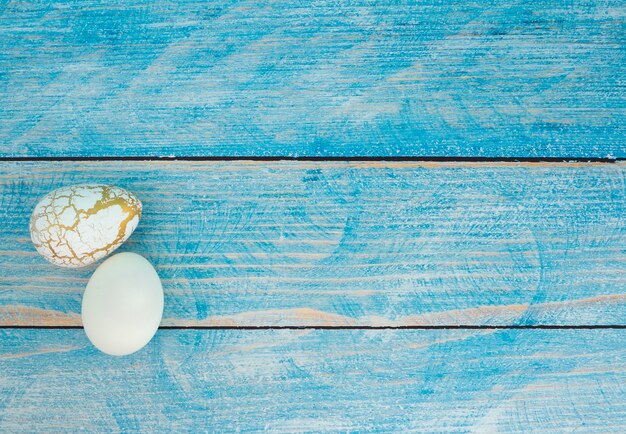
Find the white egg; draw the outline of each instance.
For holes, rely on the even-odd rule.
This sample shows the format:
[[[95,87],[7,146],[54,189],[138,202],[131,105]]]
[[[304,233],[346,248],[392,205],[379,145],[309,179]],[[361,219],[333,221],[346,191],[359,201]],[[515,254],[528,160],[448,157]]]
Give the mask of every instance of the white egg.
[[[84,330],[90,340],[98,349],[107,354],[119,356],[131,354],[142,348],[152,339],[158,328],[162,317],[164,301],[162,286],[158,274],[148,260],[135,253],[126,252],[114,255],[103,262],[96,270],[89,281],[83,296],[81,313]]]
[[[119,187],[100,185],[77,185],[58,189],[44,196],[35,207],[31,216],[30,225],[31,239],[37,250],[44,258],[58,266],[74,268],[86,266],[108,255],[128,239],[138,224],[141,214],[142,204],[135,195]]]

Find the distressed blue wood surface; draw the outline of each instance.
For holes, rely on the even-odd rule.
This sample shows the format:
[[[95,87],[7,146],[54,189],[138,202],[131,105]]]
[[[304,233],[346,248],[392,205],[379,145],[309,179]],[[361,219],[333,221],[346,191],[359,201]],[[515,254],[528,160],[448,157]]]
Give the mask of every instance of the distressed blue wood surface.
[[[626,324],[626,193],[624,164],[586,164],[258,162],[177,162],[9,163],[0,163],[0,214],[4,229],[0,233],[0,325],[79,325],[81,294],[94,268],[67,270],[52,266],[37,254],[28,236],[28,218],[38,198],[57,187],[86,182],[111,183],[131,190],[143,201],[144,209],[139,227],[122,249],[144,254],[155,265],[163,281],[166,299],[164,325],[333,325],[500,324]]]
[[[346,2],[272,2],[234,1],[206,2],[150,0],[141,2],[97,1],[1,2],[0,15],[0,156],[267,155],[351,156],[358,155],[565,157],[625,157],[625,11],[623,1],[575,1],[547,0],[527,2],[494,1]]]
[[[0,157],[95,156],[385,156],[625,158],[625,7],[615,0],[510,2],[504,1],[336,2],[122,2],[118,1],[0,2]],[[122,249],[144,254],[157,266],[166,294],[164,324],[177,326],[450,325],[624,324],[626,313],[626,166],[578,164],[250,163],[195,163],[189,162],[3,163],[0,171],[0,325],[78,326],[82,291],[92,270],[59,270],[38,257],[28,237],[28,217],[37,199],[55,187],[82,182],[110,182],[137,192],[145,207],[139,229]],[[323,431],[626,432],[626,333],[622,330],[291,330],[160,330],[146,349],[123,359],[97,353],[81,330],[39,329],[0,329],[0,432],[133,431]]]
[[[82,429],[104,432],[225,432],[267,431],[278,432],[471,432],[584,432],[626,432],[626,334],[621,330],[354,331],[350,330],[312,331],[161,330],[147,347],[133,355],[119,359],[104,355],[92,348],[81,330],[0,330],[0,430],[4,432],[64,432]]]

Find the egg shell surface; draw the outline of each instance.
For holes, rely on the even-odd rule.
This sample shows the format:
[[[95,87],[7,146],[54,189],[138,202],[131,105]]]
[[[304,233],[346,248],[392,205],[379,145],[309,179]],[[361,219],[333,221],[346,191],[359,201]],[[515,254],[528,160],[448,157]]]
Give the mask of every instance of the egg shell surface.
[[[111,256],[98,267],[90,279],[83,296],[81,315],[84,329],[92,344],[103,352],[111,355],[120,356],[131,354],[141,349],[152,339],[158,328],[163,314],[164,298],[161,281],[156,271],[147,259],[135,253],[125,252]]]
[[[49,193],[38,202],[33,211],[30,222],[30,232],[32,241],[39,253],[50,262],[61,267],[75,268],[87,266],[108,255],[128,239],[137,226],[141,215],[142,204],[135,195],[121,188],[113,186],[85,184],[60,188]]]

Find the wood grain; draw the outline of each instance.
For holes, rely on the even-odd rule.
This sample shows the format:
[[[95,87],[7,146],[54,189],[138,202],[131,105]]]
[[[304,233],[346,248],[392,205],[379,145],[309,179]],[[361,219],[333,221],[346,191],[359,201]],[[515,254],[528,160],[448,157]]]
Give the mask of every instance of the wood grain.
[[[132,356],[117,358],[103,355],[91,346],[81,330],[0,330],[0,430],[4,432],[64,432],[84,429],[102,432],[224,432],[270,431],[275,432],[504,432],[624,432],[626,428],[626,334],[619,330],[387,331],[287,331],[161,330],[148,346]]]
[[[419,1],[282,2],[226,1],[221,2],[148,0],[134,2],[73,0],[1,2],[0,13],[0,156],[113,156],[136,155],[287,156],[376,155],[503,157],[626,157],[624,9],[622,0],[512,2],[507,0]]]
[[[626,164],[573,164],[266,162],[154,162],[0,163],[0,210],[3,227],[0,236],[0,325],[80,325],[80,302],[84,287],[94,268],[67,271],[49,264],[37,254],[28,236],[28,217],[38,199],[54,188],[85,182],[110,183],[133,191],[145,205],[139,227],[123,248],[146,256],[155,265],[163,281],[166,298],[163,325],[464,325],[626,324],[626,191],[625,178]]]

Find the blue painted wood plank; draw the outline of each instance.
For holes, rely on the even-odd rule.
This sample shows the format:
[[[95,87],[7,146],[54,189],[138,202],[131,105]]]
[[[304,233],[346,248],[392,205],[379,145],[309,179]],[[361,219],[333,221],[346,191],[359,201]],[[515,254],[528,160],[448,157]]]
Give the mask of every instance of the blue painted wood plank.
[[[266,430],[273,432],[504,432],[626,432],[626,334],[621,330],[356,331],[352,330],[312,331],[161,330],[147,347],[132,356],[119,358],[103,355],[90,346],[82,330],[0,330],[0,430],[4,432],[64,432],[84,429],[102,432],[242,432]]]
[[[625,324],[626,312],[626,164],[573,164],[265,162],[122,162],[0,163],[0,325],[78,325],[82,291],[94,267],[82,270],[62,270],[48,263],[36,253],[28,234],[28,217],[39,198],[56,187],[87,182],[108,183],[132,190],[144,204],[142,221],[123,249],[143,254],[154,264],[163,280],[165,295],[164,325],[298,325],[605,324]]]
[[[520,157],[626,157],[624,9],[622,0],[512,2],[499,0],[449,2],[436,0],[420,1],[283,2],[227,1],[220,2],[147,0],[135,2],[77,1],[2,2],[0,13],[0,156],[205,155],[211,156],[266,155],[351,156],[374,155]]]

